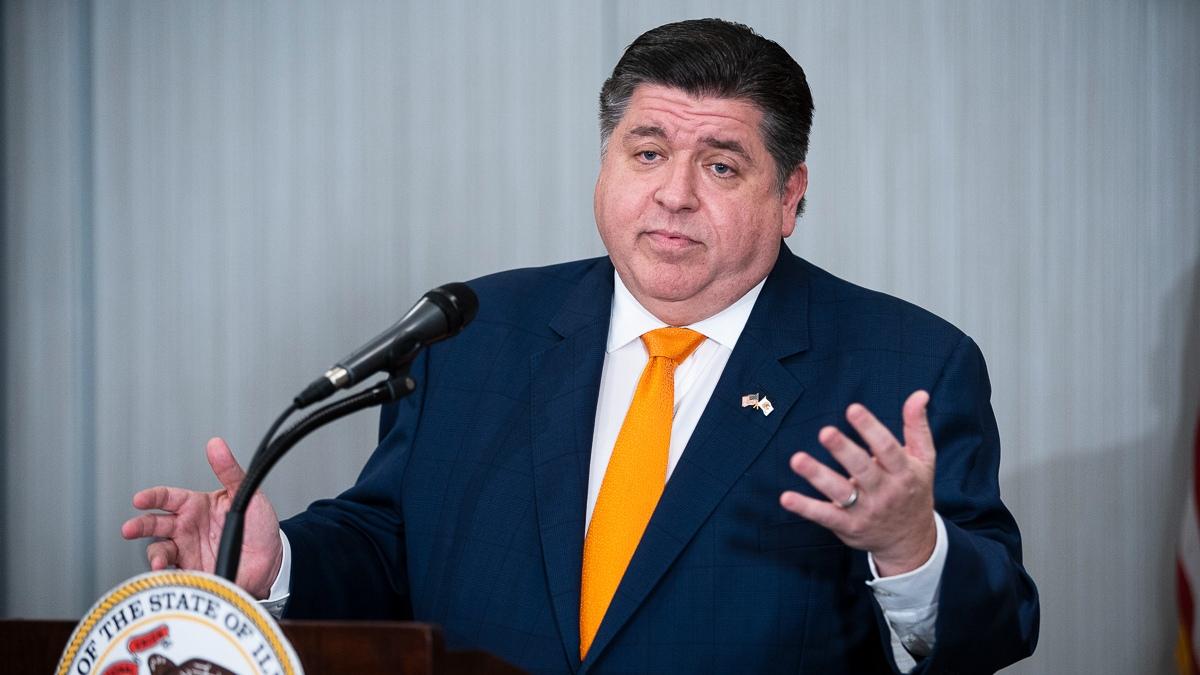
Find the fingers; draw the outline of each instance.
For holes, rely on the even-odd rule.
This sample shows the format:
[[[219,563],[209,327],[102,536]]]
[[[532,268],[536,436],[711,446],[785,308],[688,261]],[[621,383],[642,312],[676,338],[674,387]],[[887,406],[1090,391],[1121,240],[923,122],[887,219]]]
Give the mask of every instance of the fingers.
[[[873,455],[881,466],[888,472],[894,472],[902,470],[905,465],[905,458],[903,449],[892,433],[863,405],[855,403],[847,408],[846,417],[848,421],[855,429],[871,449]]]
[[[170,567],[178,567],[178,548],[174,542],[169,540],[155,541],[147,546],[147,558],[152,570],[158,571]]]
[[[865,483],[873,482],[873,474],[877,472],[874,462],[869,454],[834,426],[825,426],[818,434],[818,440],[830,453],[852,476]]]
[[[827,528],[848,546],[871,552],[879,565],[890,565],[888,575],[912,570],[928,559],[929,525],[932,521],[933,506],[934,444],[926,413],[929,396],[924,390],[909,395],[902,409],[904,446],[864,405],[855,402],[846,409],[846,418],[870,452],[833,426],[825,426],[818,434],[819,441],[850,475],[847,479],[830,464],[824,464],[805,452],[796,453],[790,460],[790,467],[830,501],[791,491],[782,492],[779,499],[782,507],[801,517]]]
[[[157,537],[168,538],[173,536],[175,532],[175,516],[166,514],[142,514],[126,521],[122,526],[121,532],[124,539],[135,539],[147,537]]]
[[[848,530],[851,526],[851,515],[845,510],[829,502],[812,498],[793,491],[784,491],[780,497],[780,503],[782,507],[801,517],[814,522],[836,533]]]
[[[206,453],[208,461],[214,473],[225,489],[234,494],[245,476],[245,472],[235,459],[229,447],[222,438],[211,438],[206,445]]]
[[[903,430],[906,448],[915,456],[928,462],[934,461],[936,453],[934,442],[927,415],[927,407],[930,397],[926,391],[918,390],[911,394],[904,403],[902,411],[903,423]]]
[[[155,509],[172,512],[176,512],[182,508],[186,501],[190,491],[184,489],[161,486],[157,486],[140,491],[135,494],[132,501],[134,507],[141,510],[148,510]]]
[[[790,464],[792,470],[804,478],[833,503],[840,503],[848,499],[855,488],[851,481],[847,479],[829,467],[804,452],[798,452],[791,457]]]

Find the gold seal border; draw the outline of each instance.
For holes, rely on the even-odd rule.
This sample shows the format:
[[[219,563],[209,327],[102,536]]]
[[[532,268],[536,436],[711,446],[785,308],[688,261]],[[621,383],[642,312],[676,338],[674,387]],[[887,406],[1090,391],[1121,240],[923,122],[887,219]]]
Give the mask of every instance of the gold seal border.
[[[91,634],[95,624],[115,606],[132,596],[153,588],[167,586],[184,586],[206,591],[231,604],[245,616],[250,618],[253,624],[266,638],[287,675],[296,675],[291,651],[285,648],[279,636],[280,630],[263,620],[262,608],[247,602],[241,595],[227,586],[229,582],[188,572],[151,572],[124,583],[106,595],[102,599],[76,628],[59,664],[56,675],[67,675],[84,639]]]

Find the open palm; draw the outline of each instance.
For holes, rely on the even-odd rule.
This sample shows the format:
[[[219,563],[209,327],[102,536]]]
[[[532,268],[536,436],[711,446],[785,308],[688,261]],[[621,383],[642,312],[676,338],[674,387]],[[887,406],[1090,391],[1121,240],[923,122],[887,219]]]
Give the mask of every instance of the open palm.
[[[133,496],[133,507],[143,511],[154,511],[136,516],[122,524],[122,536],[128,539],[155,537],[147,547],[147,556],[152,570],[159,570],[171,567],[209,572],[214,570],[224,523],[232,501],[246,474],[223,439],[213,438],[206,446],[207,459],[222,487],[208,493],[173,487],[157,486],[140,491]],[[277,514],[265,496],[259,491],[251,500],[247,509],[241,560],[236,583],[257,598],[266,598],[282,562],[282,548]]]

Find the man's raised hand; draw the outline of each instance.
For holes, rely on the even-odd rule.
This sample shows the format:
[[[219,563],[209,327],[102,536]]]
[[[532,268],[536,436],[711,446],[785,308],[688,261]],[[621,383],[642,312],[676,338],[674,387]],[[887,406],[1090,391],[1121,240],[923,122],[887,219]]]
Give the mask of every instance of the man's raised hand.
[[[210,492],[201,492],[172,487],[157,486],[140,491],[133,496],[133,507],[143,511],[152,511],[131,518],[121,526],[122,536],[128,540],[152,536],[156,539],[147,546],[147,557],[153,571],[173,567],[210,572],[214,570],[225,517],[245,474],[223,439],[213,438],[206,445],[207,460],[223,488]],[[236,583],[256,598],[266,598],[282,564],[282,546],[276,512],[260,490],[252,499],[247,508],[241,560]]]
[[[793,491],[785,491],[779,499],[783,507],[832,531],[849,546],[870,552],[880,576],[891,576],[913,570],[925,563],[932,555],[936,542],[933,502],[933,483],[936,453],[926,413],[929,395],[922,390],[910,395],[903,405],[903,446],[879,420],[861,404],[852,404],[846,411],[846,418],[870,448],[870,454],[833,426],[824,427],[818,434],[819,441],[849,473],[849,479],[804,452],[797,452],[790,460],[791,469],[807,480],[831,501],[810,498]]]

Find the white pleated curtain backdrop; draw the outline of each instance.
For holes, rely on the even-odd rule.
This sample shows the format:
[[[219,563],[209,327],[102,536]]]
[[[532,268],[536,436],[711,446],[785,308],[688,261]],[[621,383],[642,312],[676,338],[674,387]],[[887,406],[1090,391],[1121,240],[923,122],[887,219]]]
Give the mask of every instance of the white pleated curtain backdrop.
[[[808,211],[789,243],[793,250],[837,274],[919,303],[975,336],[988,358],[1004,448],[1002,488],[1024,531],[1026,562],[1043,594],[1043,628],[1038,653],[1012,673],[1168,672],[1174,635],[1172,558],[1200,380],[1200,8],[1194,0],[1122,2],[632,2],[527,3],[311,2],[97,3],[15,0],[2,4],[3,412],[1,609],[5,616],[78,617],[105,588],[146,568],[141,546],[118,537],[135,489],[161,483],[215,488],[202,453],[206,438],[223,434],[245,459],[270,421],[309,379],[396,318],[429,287],[502,269],[600,254],[590,210],[598,160],[596,93],[624,46],[640,32],[665,21],[713,15],[744,21],[787,48],[806,69],[816,101]],[[349,486],[374,444],[376,418],[365,414],[324,430],[296,448],[265,486],[284,515]]]

